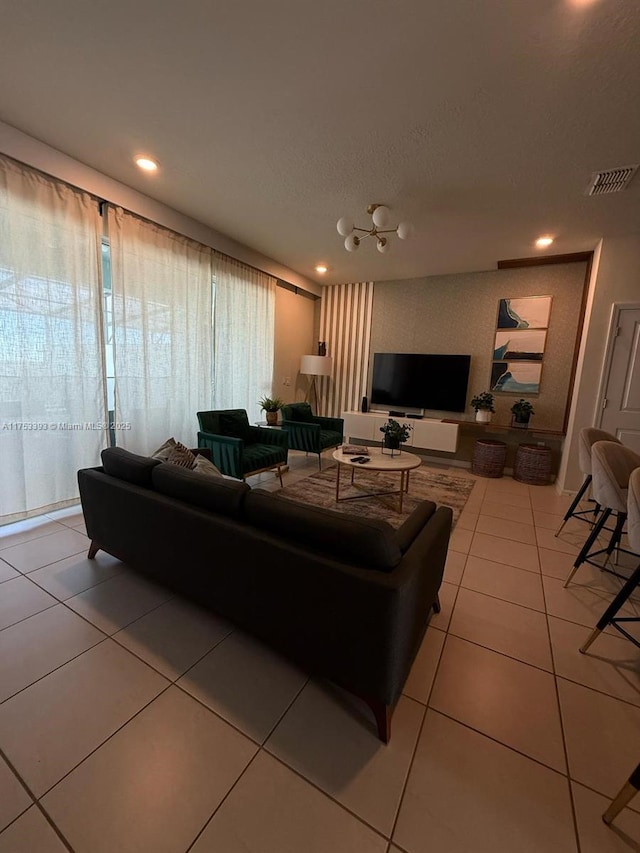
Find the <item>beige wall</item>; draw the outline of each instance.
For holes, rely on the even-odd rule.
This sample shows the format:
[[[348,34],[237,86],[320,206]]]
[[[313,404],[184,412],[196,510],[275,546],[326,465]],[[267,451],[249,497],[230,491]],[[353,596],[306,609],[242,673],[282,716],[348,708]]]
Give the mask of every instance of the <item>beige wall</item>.
[[[590,298],[585,319],[582,350],[580,355],[567,441],[558,480],[559,487],[570,491],[578,488],[583,478],[578,466],[577,439],[581,428],[598,424],[599,414],[597,404],[603,375],[608,333],[614,304],[621,303],[640,302],[640,234],[628,237],[604,238],[595,257],[590,292]]]
[[[498,303],[499,298],[541,295],[553,295],[552,308],[543,364],[540,395],[528,395],[535,408],[534,427],[562,430],[586,269],[585,263],[572,263],[375,283],[371,352],[423,352],[468,354],[472,355],[468,399],[489,387]],[[496,422],[510,422],[510,408],[517,395],[496,393]],[[469,406],[466,414],[473,415]]]
[[[275,325],[274,370],[272,395],[280,397],[285,403],[304,399],[307,388],[308,378],[299,375],[300,359],[303,354],[313,354],[318,350],[315,329],[315,310],[318,300],[302,292],[299,292],[280,286],[276,290]],[[290,385],[284,385],[286,379],[290,380]]]

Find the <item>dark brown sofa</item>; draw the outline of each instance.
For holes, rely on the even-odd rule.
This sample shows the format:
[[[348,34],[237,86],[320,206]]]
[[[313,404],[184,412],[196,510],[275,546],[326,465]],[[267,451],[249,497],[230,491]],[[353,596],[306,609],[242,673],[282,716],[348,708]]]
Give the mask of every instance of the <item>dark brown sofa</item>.
[[[426,629],[431,610],[439,610],[438,592],[442,579],[452,519],[451,510],[423,501],[397,532],[385,522],[355,517],[293,502],[234,481],[210,477],[118,449],[103,450],[103,467],[78,471],[81,500],[91,546],[89,557],[101,549],[126,562],[131,568],[224,616],[314,673],[325,676],[367,701],[375,715],[381,739],[388,741],[392,713]]]

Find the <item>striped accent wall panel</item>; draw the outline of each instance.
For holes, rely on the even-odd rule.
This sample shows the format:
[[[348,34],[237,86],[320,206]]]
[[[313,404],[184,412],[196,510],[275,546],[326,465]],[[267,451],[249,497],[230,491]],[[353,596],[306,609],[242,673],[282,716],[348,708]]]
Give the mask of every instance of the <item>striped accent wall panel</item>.
[[[328,355],[334,359],[332,377],[321,377],[318,407],[321,415],[339,417],[345,411],[359,411],[362,398],[367,392],[374,284],[373,281],[323,287],[321,301],[320,340],[326,341]]]

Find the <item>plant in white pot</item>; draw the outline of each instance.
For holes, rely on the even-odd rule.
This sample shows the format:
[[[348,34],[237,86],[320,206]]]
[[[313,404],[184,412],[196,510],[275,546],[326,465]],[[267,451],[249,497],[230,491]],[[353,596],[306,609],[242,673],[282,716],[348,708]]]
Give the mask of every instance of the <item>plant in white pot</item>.
[[[278,412],[284,406],[284,402],[279,398],[272,398],[265,396],[259,402],[260,407],[266,414],[267,425],[272,426],[277,426]]]
[[[485,391],[473,397],[471,401],[471,405],[474,409],[476,414],[475,418],[477,422],[488,423],[491,421],[491,414],[496,412],[493,405],[494,397],[490,392]]]
[[[512,426],[519,428],[528,428],[530,417],[535,414],[532,403],[521,397],[518,401],[513,404],[511,408],[512,418]]]
[[[390,450],[392,457],[396,452],[400,452],[400,444],[405,442],[409,439],[409,434],[413,427],[405,423],[402,424],[391,418],[379,430],[384,434],[383,445],[383,454],[385,449]]]

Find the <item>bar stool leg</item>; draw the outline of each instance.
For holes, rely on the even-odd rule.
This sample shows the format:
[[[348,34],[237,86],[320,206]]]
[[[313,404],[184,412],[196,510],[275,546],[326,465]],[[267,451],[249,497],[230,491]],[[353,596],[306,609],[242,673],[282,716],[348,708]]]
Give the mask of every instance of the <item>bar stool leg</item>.
[[[564,585],[565,589],[567,587],[577,570],[587,557],[593,544],[596,540],[612,511],[610,508],[605,508],[593,528],[574,563],[574,566]]]
[[[622,809],[627,805],[640,789],[640,763],[630,776],[628,780],[604,813],[602,817],[605,824],[610,825]]]
[[[640,564],[604,612],[597,625],[583,645],[580,647],[579,651],[584,654],[593,642],[599,635],[611,622],[633,592],[640,582]]]
[[[555,534],[556,538],[558,536],[567,522],[572,516],[577,507],[592,481],[592,476],[590,473],[585,479],[581,487],[577,493],[572,503],[568,509],[563,519],[563,520]]]
[[[627,513],[618,513],[615,527],[606,550],[606,554],[605,565],[609,562],[613,551],[619,547],[622,537],[623,528],[627,518]]]

